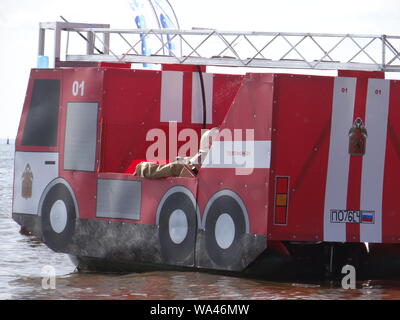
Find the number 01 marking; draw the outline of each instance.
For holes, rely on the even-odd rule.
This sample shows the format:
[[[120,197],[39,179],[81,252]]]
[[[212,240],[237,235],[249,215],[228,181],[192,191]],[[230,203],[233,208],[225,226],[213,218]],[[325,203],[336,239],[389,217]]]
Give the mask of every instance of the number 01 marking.
[[[84,96],[85,81],[84,83],[84,81],[78,82],[80,81],[74,81],[72,87],[72,92],[73,96],[79,96],[77,95]]]
[[[378,89],[376,89],[375,92],[376,95],[381,95],[382,94],[382,90]]]

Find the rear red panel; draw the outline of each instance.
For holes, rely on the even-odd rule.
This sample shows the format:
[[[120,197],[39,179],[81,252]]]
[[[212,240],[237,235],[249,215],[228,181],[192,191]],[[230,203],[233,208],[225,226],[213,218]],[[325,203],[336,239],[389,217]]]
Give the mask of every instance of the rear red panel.
[[[268,225],[268,238],[272,240],[291,240],[314,241],[322,240],[323,232],[323,212],[331,119],[333,79],[326,77],[318,77],[287,75],[275,75],[272,144],[271,174],[270,185],[275,187],[270,188],[269,197],[270,201]],[[284,213],[276,198],[280,194],[284,194],[286,190],[278,190],[279,185],[276,181],[276,177],[288,177],[288,208],[286,218],[283,219]]]
[[[396,243],[400,242],[400,228],[399,230],[400,220],[399,188],[400,166],[400,81],[391,81],[390,90],[390,95],[389,112],[387,134],[384,181],[383,192],[383,212],[384,214],[382,224],[382,242],[396,242]]]
[[[382,73],[350,72],[340,72],[341,77],[332,78],[326,77],[283,75],[275,76],[271,171],[270,185],[274,185],[269,194],[270,203],[268,235],[269,240],[314,241],[395,243],[400,241],[398,226],[400,215],[400,207],[397,200],[397,181],[400,174],[400,137],[398,133],[400,129],[400,93],[398,81],[383,80]],[[289,177],[289,186],[287,194],[277,186],[278,177]]]

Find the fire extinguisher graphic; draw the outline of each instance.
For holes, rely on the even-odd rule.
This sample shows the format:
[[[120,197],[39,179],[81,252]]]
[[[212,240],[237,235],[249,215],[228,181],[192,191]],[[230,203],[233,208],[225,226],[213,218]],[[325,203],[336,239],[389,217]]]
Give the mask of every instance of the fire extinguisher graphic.
[[[22,175],[22,190],[21,190],[23,198],[28,199],[32,197],[33,176],[32,169],[31,171],[31,166],[28,164],[27,164],[24,171]]]
[[[349,154],[353,156],[362,156],[365,154],[366,148],[367,131],[365,127],[361,118],[357,118],[349,132]]]

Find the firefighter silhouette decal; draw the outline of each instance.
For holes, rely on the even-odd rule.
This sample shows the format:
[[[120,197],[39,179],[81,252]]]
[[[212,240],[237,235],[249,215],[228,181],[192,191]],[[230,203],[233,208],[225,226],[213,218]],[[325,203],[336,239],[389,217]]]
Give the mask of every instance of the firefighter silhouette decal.
[[[353,156],[363,156],[365,153],[366,149],[366,145],[367,131],[365,127],[361,118],[357,118],[349,132],[349,154]]]
[[[26,166],[24,171],[22,175],[22,197],[26,199],[32,198],[33,175],[30,164],[28,163]]]

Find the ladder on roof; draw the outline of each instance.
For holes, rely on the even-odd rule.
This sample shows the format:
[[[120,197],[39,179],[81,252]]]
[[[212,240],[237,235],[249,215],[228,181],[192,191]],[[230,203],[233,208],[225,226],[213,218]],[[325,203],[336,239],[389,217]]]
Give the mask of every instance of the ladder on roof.
[[[236,67],[282,68],[286,69],[345,70],[355,70],[396,72],[400,71],[400,36],[344,34],[265,32],[248,32],[222,31],[210,29],[177,30],[167,29],[110,29],[109,25],[57,22],[53,23],[40,23],[39,44],[39,55],[44,55],[45,41],[45,30],[55,30],[55,44],[54,59],[56,67],[87,65],[103,62],[164,64],[179,64]],[[68,44],[70,33],[86,34],[86,47],[81,54],[71,54],[75,49]],[[176,39],[181,42],[180,54],[164,55],[169,42],[165,41],[167,34],[169,41]],[[141,42],[144,38],[153,44],[151,55],[146,56],[141,53]],[[61,57],[62,37],[63,33],[68,33],[66,48],[63,61]],[[102,49],[97,49],[98,44]]]

